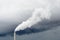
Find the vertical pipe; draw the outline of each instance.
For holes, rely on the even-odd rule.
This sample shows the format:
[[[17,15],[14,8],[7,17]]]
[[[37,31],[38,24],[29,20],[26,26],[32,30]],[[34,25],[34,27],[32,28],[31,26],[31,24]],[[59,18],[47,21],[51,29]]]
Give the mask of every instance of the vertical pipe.
[[[16,32],[14,30],[14,40],[16,40]]]

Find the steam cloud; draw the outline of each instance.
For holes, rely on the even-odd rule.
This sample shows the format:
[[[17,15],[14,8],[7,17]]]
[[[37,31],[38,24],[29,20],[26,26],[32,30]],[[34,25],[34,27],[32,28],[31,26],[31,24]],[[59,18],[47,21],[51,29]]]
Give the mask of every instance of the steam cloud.
[[[19,25],[18,26],[15,30],[16,31],[23,30],[27,28],[29,28],[33,25],[37,23],[42,21],[44,19],[51,21],[56,20],[57,22],[56,17],[54,20],[53,18],[58,16],[56,14],[60,15],[58,14],[60,13],[51,13],[51,12],[54,6],[55,7],[59,8],[58,4],[59,5],[57,2],[58,5],[55,5],[55,3],[53,4],[49,3],[49,1],[47,2],[48,1],[43,2],[45,1],[41,1],[41,5],[40,6],[42,7],[36,8],[35,8],[33,13],[32,16],[33,17],[31,17],[25,21],[23,22]],[[56,1],[58,2],[60,0]],[[47,5],[47,3],[48,3],[48,4]],[[54,15],[56,16],[53,16]]]
[[[39,22],[40,22],[45,18],[46,19],[50,19],[50,15],[48,13],[50,12],[47,10],[42,8],[38,8],[37,10],[36,8],[32,15],[32,17],[31,17],[25,21],[20,24],[15,30],[16,31],[23,30],[27,28],[29,28],[33,25]]]

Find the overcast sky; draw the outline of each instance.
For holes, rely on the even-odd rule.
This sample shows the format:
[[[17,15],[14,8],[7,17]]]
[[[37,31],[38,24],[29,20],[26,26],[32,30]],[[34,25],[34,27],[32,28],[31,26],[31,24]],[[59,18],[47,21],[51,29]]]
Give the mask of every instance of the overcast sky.
[[[48,5],[48,3],[51,3],[52,5],[54,5],[52,8],[57,5],[57,8],[59,9],[60,5],[59,5],[60,1],[59,0],[46,0],[46,1],[45,0],[0,0],[0,33],[4,33],[6,31],[8,32],[7,30],[10,28],[11,29],[13,26],[11,26],[17,24],[18,25],[20,23],[25,20],[28,19],[32,15],[32,12],[34,8],[40,8],[40,7],[43,7],[43,8],[46,7]],[[17,27],[15,26],[14,28]],[[54,5],[54,3],[56,4]],[[56,3],[55,2],[56,2]],[[58,2],[58,3],[57,3]],[[57,4],[58,4],[58,5]],[[54,11],[55,12],[55,11]],[[6,28],[7,28],[7,29]],[[4,29],[4,30],[3,30]]]

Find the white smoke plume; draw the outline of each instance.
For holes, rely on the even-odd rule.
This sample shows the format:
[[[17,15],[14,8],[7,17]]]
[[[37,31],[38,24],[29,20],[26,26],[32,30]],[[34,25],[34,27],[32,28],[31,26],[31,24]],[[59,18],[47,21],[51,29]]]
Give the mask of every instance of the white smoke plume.
[[[40,8],[36,8],[33,13],[31,17],[25,21],[23,22],[19,25],[18,26],[15,30],[16,31],[23,30],[27,28],[29,28],[33,25],[39,22],[40,22],[45,18],[46,19],[50,19],[50,13],[49,15],[50,12],[46,9]]]
[[[56,15],[57,13],[51,13],[52,9],[54,10],[53,8],[55,7],[55,8],[58,8],[59,7],[59,2],[58,2],[59,0],[57,1],[57,4],[55,4],[56,0],[55,0],[55,2],[53,3],[53,0],[52,3],[49,1],[46,0],[45,2],[44,0],[42,1],[40,0],[41,3],[40,3],[40,7],[37,8],[34,8],[34,12],[32,13],[32,16],[30,18],[25,21],[22,22],[20,25],[17,26],[17,28],[15,29],[15,31],[25,30],[24,29],[29,28],[33,25],[39,22],[41,22],[43,19],[47,19],[47,20],[56,20],[52,18],[55,18]],[[59,12],[58,15],[59,15]],[[53,3],[53,4],[52,4]],[[58,5],[57,4],[58,4]],[[55,11],[54,11],[55,12]],[[55,15],[55,16],[54,15]]]

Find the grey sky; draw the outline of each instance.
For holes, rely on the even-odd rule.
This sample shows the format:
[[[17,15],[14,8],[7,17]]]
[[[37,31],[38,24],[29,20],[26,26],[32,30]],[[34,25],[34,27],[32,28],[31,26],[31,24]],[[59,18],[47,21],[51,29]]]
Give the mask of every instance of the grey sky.
[[[9,32],[9,30],[8,29],[10,29],[11,31],[12,27],[13,27],[13,29],[17,26],[13,27],[13,25],[17,24],[17,25],[23,21],[24,21],[30,17],[34,8],[39,8],[39,7],[46,7],[46,5],[48,5],[49,2],[51,2],[52,5],[54,6],[50,8],[54,8],[54,10],[55,10],[54,13],[56,13],[55,11],[57,11],[58,13],[60,13],[59,11],[56,10],[60,10],[60,5],[59,4],[60,2],[59,0],[46,0],[46,2],[44,0],[0,0],[0,33],[5,33],[5,32]],[[58,3],[55,3],[55,2],[58,2]],[[56,7],[57,9],[55,9],[55,7]],[[56,5],[53,4],[55,3]],[[60,18],[58,17],[58,18]],[[58,4],[58,5],[57,4]],[[57,6],[56,6],[57,5]],[[54,7],[55,6],[55,7]]]

